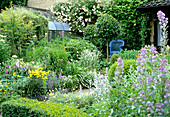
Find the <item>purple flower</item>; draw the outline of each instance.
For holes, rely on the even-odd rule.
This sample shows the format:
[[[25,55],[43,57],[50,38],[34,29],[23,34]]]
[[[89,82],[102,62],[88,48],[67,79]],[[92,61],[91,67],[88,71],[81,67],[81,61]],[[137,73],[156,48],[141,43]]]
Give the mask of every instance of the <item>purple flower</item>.
[[[147,54],[146,50],[147,49],[143,48],[141,50],[141,55],[143,56]]]
[[[150,110],[151,114],[153,114],[155,112],[152,110]]]
[[[12,21],[12,18],[9,18],[10,21]]]
[[[149,107],[148,106],[147,111],[150,111],[152,109]]]
[[[152,43],[150,50],[150,52],[155,54],[156,52],[156,46],[155,48],[153,44]]]
[[[162,21],[162,19],[165,19],[165,15],[162,11],[158,11],[157,14],[159,20]]]

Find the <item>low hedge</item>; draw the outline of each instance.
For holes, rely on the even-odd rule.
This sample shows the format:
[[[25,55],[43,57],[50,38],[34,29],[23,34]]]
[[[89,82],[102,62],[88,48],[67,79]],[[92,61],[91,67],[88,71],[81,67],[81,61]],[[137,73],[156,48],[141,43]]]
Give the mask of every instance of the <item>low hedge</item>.
[[[89,116],[85,113],[79,110],[74,108],[75,107],[68,107],[62,104],[59,104],[51,102],[40,102],[36,100],[22,98],[18,98],[20,99],[8,101],[3,103],[2,106],[2,116],[5,117],[87,117]]]
[[[131,65],[134,66],[132,67],[136,69],[136,60],[130,59],[132,60],[123,60],[124,67],[123,65],[124,73],[124,75],[128,75],[127,74],[129,70]],[[108,75],[109,81],[112,81],[114,76],[115,76],[115,71],[117,66],[117,62],[116,62],[110,67]]]

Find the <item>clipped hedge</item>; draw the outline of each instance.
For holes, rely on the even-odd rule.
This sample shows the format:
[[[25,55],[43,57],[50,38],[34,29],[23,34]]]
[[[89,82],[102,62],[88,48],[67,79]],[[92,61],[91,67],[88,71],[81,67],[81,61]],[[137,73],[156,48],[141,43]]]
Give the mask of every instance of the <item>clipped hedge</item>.
[[[131,65],[136,69],[136,60],[130,59],[132,60],[123,60],[124,67],[123,65],[124,73],[124,75],[128,75],[127,74],[129,70]],[[117,66],[117,62],[116,62],[110,67],[108,75],[109,81],[112,81],[114,76],[115,76],[115,71]]]
[[[68,107],[62,104],[59,104],[51,102],[45,103],[47,102],[40,102],[36,100],[22,98],[18,98],[20,99],[8,101],[3,103],[2,106],[2,116],[5,117],[41,117],[39,116],[44,117],[88,117],[88,115],[80,110],[76,109],[73,107]]]

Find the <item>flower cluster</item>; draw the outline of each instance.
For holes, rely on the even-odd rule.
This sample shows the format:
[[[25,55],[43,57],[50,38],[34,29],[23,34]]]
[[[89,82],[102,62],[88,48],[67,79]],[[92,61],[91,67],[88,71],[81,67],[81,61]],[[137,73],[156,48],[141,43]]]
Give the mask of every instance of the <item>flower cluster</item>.
[[[168,30],[167,32],[168,25],[167,27],[168,23],[168,18],[166,18],[164,13],[162,11],[158,11],[157,14],[159,21],[159,22],[161,29],[162,32],[161,41],[162,46],[165,50],[166,45],[168,41]],[[164,52],[166,51],[162,49],[162,52]]]
[[[41,70],[43,69],[40,67],[39,68],[35,67],[33,68],[37,68],[37,69],[29,71],[28,72],[29,76],[26,78],[30,78],[29,79],[34,76],[37,78],[48,79],[46,76],[50,71],[46,72]]]

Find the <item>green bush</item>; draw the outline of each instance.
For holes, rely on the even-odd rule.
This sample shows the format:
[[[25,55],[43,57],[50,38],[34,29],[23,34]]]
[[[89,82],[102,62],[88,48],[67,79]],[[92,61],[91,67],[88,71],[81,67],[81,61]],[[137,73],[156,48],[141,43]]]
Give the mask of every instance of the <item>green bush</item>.
[[[0,63],[5,62],[10,56],[9,46],[5,41],[0,39]]]
[[[85,94],[81,94],[79,93],[75,94],[71,93],[66,94],[62,94],[59,92],[54,93],[56,94],[52,93],[50,94],[51,96],[49,97],[49,101],[57,103],[63,103],[64,105],[69,104],[71,105],[72,103],[74,106],[74,107],[79,109],[82,108],[86,108],[84,107],[90,108],[87,106],[91,106],[92,105],[94,100],[95,100],[95,96],[88,94],[89,95]]]
[[[48,28],[48,20],[44,17],[40,15],[34,13],[25,9],[17,9],[13,10],[12,8],[4,10],[3,10],[1,14],[0,15],[0,27],[1,35],[6,36],[6,38],[3,38],[8,42],[11,47],[12,52],[11,55],[15,55],[20,56],[20,57],[25,55],[25,51],[27,47],[31,44],[38,43],[36,42],[40,40],[45,36],[45,32],[47,32]]]
[[[79,110],[74,108],[75,107],[69,107],[65,106],[62,104],[58,104],[51,102],[45,103],[47,102],[40,102],[36,100],[32,100],[23,98],[18,98],[20,99],[8,101],[3,103],[2,106],[2,116],[5,117],[11,117],[9,116],[16,117],[26,117],[30,116],[37,117],[70,117],[87,117],[89,116],[85,113]]]
[[[96,27],[96,25],[87,25],[83,32],[83,35],[85,40],[88,40],[93,43],[95,42],[93,40],[95,36],[96,31],[95,33]]]
[[[112,65],[113,64],[114,64],[120,56],[119,55],[119,54],[114,53],[111,57],[110,61]]]
[[[39,46],[41,47],[37,47],[32,51],[27,50],[26,55],[26,61],[37,61],[41,63],[42,63],[44,69],[54,71],[58,74],[59,74],[62,68],[62,71],[64,71],[67,65],[68,59],[68,55],[64,48],[52,47],[54,48]]]
[[[130,59],[132,60],[123,60],[124,67],[123,65],[124,73],[124,75],[127,75],[131,65],[132,65],[135,70],[136,68],[136,60]],[[115,76],[115,71],[117,66],[117,62],[116,62],[110,67],[108,75],[109,81],[112,81],[114,76]]]
[[[125,49],[123,52],[123,50],[117,54],[124,60],[125,58],[126,60],[131,59],[135,59],[136,60],[138,56],[139,53],[138,50],[129,50]]]
[[[80,57],[82,52],[87,49],[92,50],[90,51],[96,50],[97,52],[97,47],[95,46],[91,43],[88,42],[90,41],[85,40],[80,39],[82,38],[73,38],[65,37],[63,40],[62,44],[64,45],[66,50],[70,55],[69,57],[70,59],[79,60],[79,56]]]
[[[105,14],[103,15],[97,19],[97,22],[95,23],[96,27],[96,33],[97,37],[102,38],[104,41],[105,39],[105,43],[106,45],[102,48],[106,48],[107,46],[107,50],[109,48],[108,45],[111,40],[117,36],[119,36],[120,32],[120,26],[118,21],[112,16],[108,14]],[[107,57],[108,59],[108,54],[110,53],[107,53]],[[105,52],[106,54],[106,51]]]

